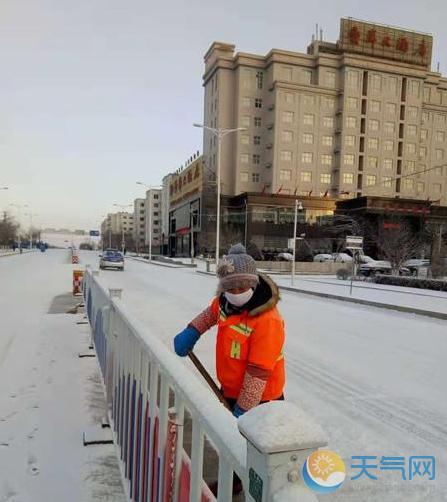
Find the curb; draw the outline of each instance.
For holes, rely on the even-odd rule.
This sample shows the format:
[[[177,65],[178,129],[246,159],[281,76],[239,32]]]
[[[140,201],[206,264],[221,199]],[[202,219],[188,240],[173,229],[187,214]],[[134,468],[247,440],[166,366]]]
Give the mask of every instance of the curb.
[[[327,293],[317,292],[277,285],[279,289],[290,292],[304,294],[332,300],[341,301],[379,308],[383,309],[399,311],[400,312],[413,314],[443,320],[447,320],[447,313],[437,312],[414,308],[389,304],[385,304],[378,302],[341,296]],[[208,275],[215,276],[215,274],[209,272],[196,270],[196,273],[204,275]]]
[[[195,268],[196,266],[188,264],[170,264],[159,262],[155,260],[150,261],[145,259],[136,257],[135,257],[130,256],[126,257],[136,261],[145,263],[149,265],[154,265],[167,268]]]

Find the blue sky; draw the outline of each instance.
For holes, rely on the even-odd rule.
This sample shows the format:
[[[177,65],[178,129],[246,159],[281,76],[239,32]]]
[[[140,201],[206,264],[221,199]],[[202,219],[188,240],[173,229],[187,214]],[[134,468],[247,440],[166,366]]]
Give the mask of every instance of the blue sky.
[[[440,0],[410,2],[401,0],[368,2],[332,1],[253,0],[216,2],[199,0],[158,2],[137,0],[86,0],[79,2],[64,0],[2,0],[0,23],[0,186],[9,185],[10,191],[0,191],[0,210],[12,203],[27,203],[39,226],[60,226],[72,228],[94,228],[105,213],[113,209],[112,203],[128,204],[145,191],[134,182],[140,180],[150,184],[159,184],[164,174],[178,167],[194,152],[202,149],[201,131],[193,128],[192,123],[201,121],[203,116],[203,90],[201,84],[204,54],[213,40],[235,43],[240,51],[266,53],[273,47],[305,52],[317,22],[324,28],[324,39],[334,41],[338,38],[340,16],[350,16],[425,31],[435,35],[433,67],[440,61],[442,73],[447,73],[447,55],[439,49],[447,46],[446,18],[447,4]]]

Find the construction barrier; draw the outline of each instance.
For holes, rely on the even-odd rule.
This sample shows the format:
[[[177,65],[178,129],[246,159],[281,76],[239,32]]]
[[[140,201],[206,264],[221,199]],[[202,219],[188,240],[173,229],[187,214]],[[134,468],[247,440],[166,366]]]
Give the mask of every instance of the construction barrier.
[[[82,293],[82,286],[84,271],[82,270],[73,270],[73,295],[81,295]]]
[[[121,299],[121,290],[108,290],[101,284],[99,272],[87,268],[84,277],[83,294],[92,331],[92,338],[103,380],[109,420],[121,465],[128,500],[136,502],[228,502],[232,500],[233,473],[237,473],[245,488],[245,500],[249,502],[263,502],[280,501],[277,492],[285,488],[290,500],[316,501],[314,494],[304,487],[301,476],[296,474],[309,454],[325,443],[323,432],[310,420],[303,424],[305,414],[295,405],[285,402],[268,403],[255,409],[260,411],[259,425],[268,437],[277,434],[277,425],[262,425],[279,412],[278,424],[286,422],[287,428],[283,442],[267,449],[257,440],[253,439],[242,420],[249,419],[254,410],[248,412],[238,421],[219,402],[198,377],[146,326],[131,316]],[[218,454],[218,495],[217,500],[203,480],[205,437]],[[191,418],[192,430],[189,459],[184,446],[184,431],[186,410]],[[252,486],[252,479],[257,480],[257,486]],[[275,411],[267,408],[274,403]]]

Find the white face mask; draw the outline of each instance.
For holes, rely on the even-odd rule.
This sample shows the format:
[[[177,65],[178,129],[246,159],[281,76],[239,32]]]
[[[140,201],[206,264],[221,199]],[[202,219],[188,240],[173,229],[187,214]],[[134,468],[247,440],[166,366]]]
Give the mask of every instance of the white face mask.
[[[227,292],[224,293],[225,297],[228,301],[228,302],[237,307],[240,307],[247,303],[252,297],[254,292],[251,288],[250,289],[242,293],[236,294],[234,294]]]

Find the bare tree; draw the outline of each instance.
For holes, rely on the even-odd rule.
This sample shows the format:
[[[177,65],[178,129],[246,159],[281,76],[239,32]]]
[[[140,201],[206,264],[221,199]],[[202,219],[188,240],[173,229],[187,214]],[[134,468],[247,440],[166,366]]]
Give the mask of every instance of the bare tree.
[[[387,227],[381,229],[376,238],[376,244],[383,257],[390,262],[393,275],[397,275],[404,262],[413,257],[420,254],[423,248],[423,242],[419,235],[415,234],[404,220],[397,219],[389,223]]]
[[[15,239],[19,226],[9,214],[5,211],[2,216],[0,223],[0,245],[10,245]]]

